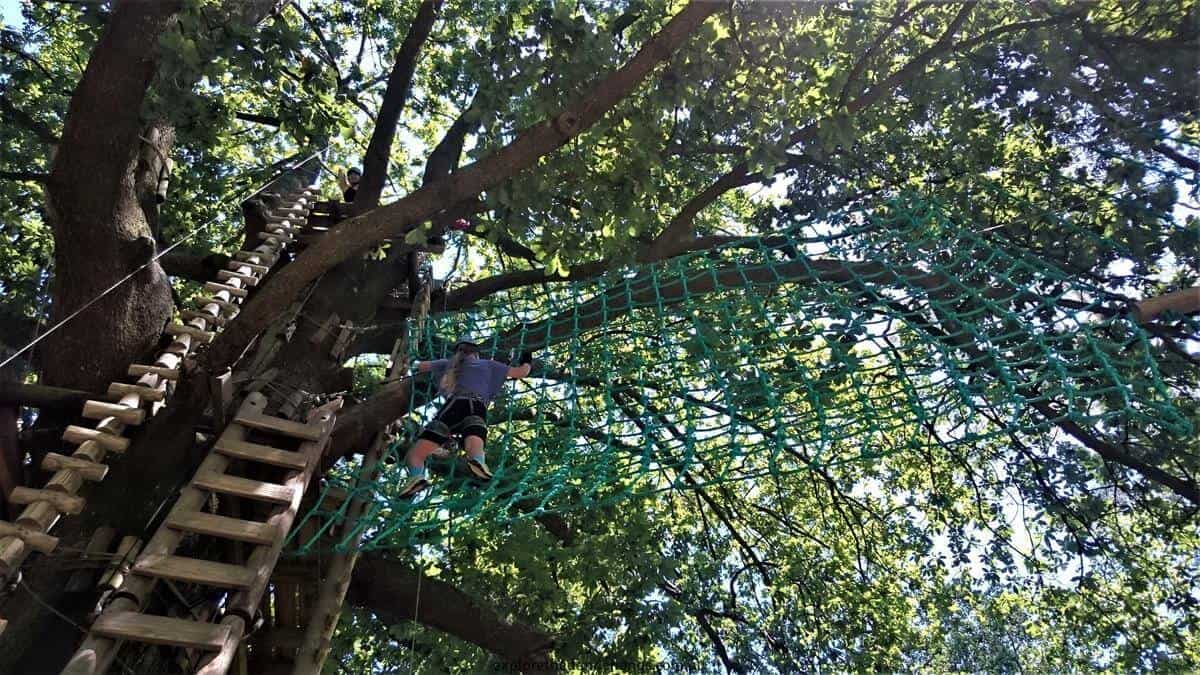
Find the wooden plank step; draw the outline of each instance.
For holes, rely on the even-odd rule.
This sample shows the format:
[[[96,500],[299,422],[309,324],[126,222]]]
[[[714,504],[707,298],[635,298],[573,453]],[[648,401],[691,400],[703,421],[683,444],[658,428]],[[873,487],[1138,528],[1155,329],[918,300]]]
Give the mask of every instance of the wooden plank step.
[[[227,316],[236,315],[241,310],[241,305],[237,303],[210,296],[202,296],[198,298],[198,305],[216,304],[221,309],[223,314]]]
[[[177,381],[179,377],[179,370],[160,366],[139,364],[131,364],[127,372],[131,376],[138,377],[148,374],[153,374],[171,381]],[[206,315],[204,318],[211,318]]]
[[[249,294],[246,289],[234,286],[223,284],[216,282],[207,282],[203,285],[205,290],[214,293],[224,291],[229,293],[235,297],[245,297]]]
[[[199,488],[220,493],[229,494],[271,503],[287,504],[291,502],[294,492],[293,488],[287,486],[234,476],[207,472],[197,473],[192,482],[193,486]]]
[[[143,556],[134,564],[134,572],[141,575],[207,585],[222,588],[246,588],[254,581],[256,574],[254,570],[241,566],[179,556]]]
[[[259,239],[270,241],[276,241],[290,243],[294,241],[293,237],[289,235],[270,232],[261,232],[258,236]]]
[[[283,450],[266,445],[227,438],[223,435],[214,446],[217,451],[225,455],[295,470],[303,470],[307,464],[306,458],[302,453]]]
[[[165,524],[174,529],[224,538],[259,545],[271,545],[277,537],[276,529],[264,523],[199,512],[188,512],[170,515]]]
[[[58,545],[58,538],[37,530],[22,525],[10,523],[6,521],[0,521],[0,536],[12,536],[20,539],[32,549],[44,554],[50,554]]]
[[[133,384],[114,382],[108,386],[107,394],[112,397],[117,398],[130,394],[136,394],[144,400],[155,402],[164,400],[166,394],[163,389]]]
[[[259,281],[259,277],[253,274],[244,274],[230,270],[219,270],[217,273],[218,279],[225,280],[235,278],[244,282],[249,286],[256,286]]]
[[[63,433],[62,439],[70,443],[80,445],[89,440],[95,441],[107,450],[115,452],[124,452],[128,449],[130,442],[127,438],[95,429],[74,425],[69,425]]]
[[[253,263],[242,260],[230,261],[227,266],[230,269],[235,271],[242,267],[248,268],[260,275],[264,275],[271,269],[266,265]]]
[[[260,263],[269,267],[274,265],[277,260],[277,256],[253,250],[241,250],[234,253],[235,260],[242,261],[248,261],[252,258],[257,258]]]
[[[83,417],[91,419],[104,419],[108,417],[114,417],[122,423],[135,426],[143,423],[146,413],[143,409],[107,402],[90,400],[85,402],[83,410]]]
[[[167,324],[166,332],[172,335],[189,335],[205,343],[211,342],[216,336],[215,332],[202,329],[190,325],[178,323]]]
[[[47,502],[60,512],[70,515],[76,515],[82,512],[86,503],[83,498],[57,490],[41,490],[18,486],[13,489],[9,495],[8,499],[10,503],[22,505],[32,504],[41,501]]]
[[[103,613],[91,626],[92,633],[107,638],[195,649],[212,652],[220,651],[230,636],[231,626],[222,624],[203,623],[189,620],[142,614],[137,612]]]
[[[324,425],[316,424],[311,425],[259,413],[239,413],[235,418],[235,422],[252,428],[309,441],[315,441],[320,439],[324,432]]]
[[[202,310],[184,309],[180,311],[180,315],[183,319],[188,321],[196,319],[202,319],[211,324],[217,326],[222,326],[228,322],[229,317],[222,312],[216,316]]]
[[[96,482],[103,481],[109,469],[107,465],[76,457],[65,456],[58,453],[51,452],[46,454],[41,465],[42,470],[55,471],[66,469],[77,471],[85,480]]]

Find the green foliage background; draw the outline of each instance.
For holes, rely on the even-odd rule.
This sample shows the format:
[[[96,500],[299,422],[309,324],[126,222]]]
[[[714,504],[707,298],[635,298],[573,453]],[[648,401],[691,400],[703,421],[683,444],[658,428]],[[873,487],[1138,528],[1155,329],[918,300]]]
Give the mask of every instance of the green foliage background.
[[[955,218],[1104,290],[1110,305],[1198,284],[1200,229],[1195,215],[1198,67],[1196,5],[1180,0],[1090,3],[978,3],[943,50],[942,34],[964,7],[953,3],[736,3],[709,22],[661,72],[570,145],[487,194],[457,280],[534,267],[555,278],[590,260],[625,266],[707,185],[741,165],[762,180],[724,195],[695,218],[698,235],[767,235],[850,206],[871,213],[905,190],[941,203]],[[568,515],[577,541],[564,548],[531,518],[490,529],[458,527],[451,538],[390,553],[556,637],[556,659],[579,671],[594,663],[652,663],[676,672],[803,672],[807,671],[1184,672],[1198,667],[1196,507],[1055,433],[1021,434],[950,448],[916,427],[919,443],[903,452],[790,476],[672,491]],[[416,10],[415,1],[307,2],[239,35],[227,35],[220,2],[192,0],[161,46],[167,56],[143,116],[168,118],[177,127],[176,170],[163,216],[168,243],[215,220],[186,245],[194,251],[231,250],[241,230],[233,205],[282,159],[328,144],[330,166],[358,164],[391,58]],[[632,2],[448,2],[420,64],[393,153],[386,200],[418,187],[428,152],[467,106],[478,126],[467,142],[464,163],[485,156],[596,83],[598,74],[621,64],[678,9],[678,3]],[[46,173],[70,94],[106,19],[107,6],[48,3],[24,7],[24,23],[0,34],[0,171]],[[0,343],[15,348],[32,336],[45,310],[53,248],[39,182],[6,175],[0,182]],[[487,672],[495,658],[456,638],[417,626],[385,626],[362,611],[345,620],[334,656],[342,671]],[[1196,325],[1170,316],[1154,326],[1155,366],[1173,405],[1197,422]],[[1139,457],[1187,477],[1200,470],[1197,441],[1134,430],[1121,437]],[[529,247],[533,261],[506,255],[489,243],[504,239]],[[888,79],[931,49],[938,54],[893,87]],[[831,361],[812,356],[794,366],[827,376]],[[238,112],[273,117],[278,125],[239,121]],[[711,350],[732,360],[744,344]],[[808,347],[776,345],[797,360]],[[1082,405],[1114,406],[1102,397]]]

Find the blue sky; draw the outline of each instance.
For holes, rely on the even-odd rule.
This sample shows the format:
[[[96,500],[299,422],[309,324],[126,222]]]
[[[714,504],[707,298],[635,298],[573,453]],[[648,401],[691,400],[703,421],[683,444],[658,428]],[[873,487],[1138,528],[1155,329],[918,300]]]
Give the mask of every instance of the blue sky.
[[[14,26],[21,20],[21,10],[19,0],[0,0],[0,22],[7,26]]]

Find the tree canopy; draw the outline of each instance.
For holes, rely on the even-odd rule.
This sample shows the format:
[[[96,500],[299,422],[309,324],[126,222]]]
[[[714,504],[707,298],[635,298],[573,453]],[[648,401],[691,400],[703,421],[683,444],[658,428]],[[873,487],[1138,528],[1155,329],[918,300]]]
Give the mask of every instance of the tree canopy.
[[[1200,489],[1198,308],[1145,316],[1138,302],[1199,285],[1200,14],[1183,0],[1056,2],[552,2],[171,0],[160,3],[29,3],[0,32],[0,355],[6,358],[64,318],[64,327],[0,371],[4,379],[94,390],[159,341],[164,323],[262,223],[249,193],[301,158],[318,156],[323,197],[340,202],[337,169],[362,167],[364,187],[335,231],[282,262],[191,370],[163,417],[188,430],[186,441],[138,441],[126,460],[150,459],[119,488],[96,486],[99,514],[67,526],[78,543],[102,521],[141,526],[193,453],[191,427],[205,414],[208,376],[232,371],[274,382],[275,397],[349,395],[322,484],[352,487],[359,455],[392,419],[402,421],[391,455],[401,456],[433,396],[424,379],[382,380],[395,339],[407,334],[409,358],[439,358],[467,330],[497,353],[537,348],[535,374],[492,407],[489,447],[502,479],[484,492],[460,480],[448,461],[434,496],[408,504],[393,498],[403,461],[360,490],[373,504],[358,526],[367,533],[327,672],[481,672],[538,658],[565,670],[737,672],[862,671],[1187,671],[1200,663],[1197,601]],[[442,237],[448,250],[433,262],[428,314],[419,315],[420,248]],[[335,312],[353,338],[337,355],[311,337]],[[293,555],[327,553],[350,540],[296,530]],[[311,503],[305,522],[336,526],[337,504]],[[440,604],[475,608],[474,623],[438,613]],[[63,421],[43,412],[32,429]],[[83,304],[119,283],[95,308]]]

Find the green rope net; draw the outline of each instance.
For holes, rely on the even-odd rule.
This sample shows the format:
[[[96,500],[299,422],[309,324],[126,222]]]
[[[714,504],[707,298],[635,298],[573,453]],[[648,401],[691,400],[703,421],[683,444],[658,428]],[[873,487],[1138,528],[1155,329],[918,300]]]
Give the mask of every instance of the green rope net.
[[[535,348],[539,361],[530,379],[512,382],[490,409],[487,456],[496,478],[484,486],[471,481],[458,454],[430,461],[434,486],[412,501],[396,498],[406,479],[403,453],[438,404],[428,377],[416,377],[410,412],[377,480],[358,485],[352,465],[333,475],[315,508],[304,517],[320,527],[296,527],[292,543],[301,552],[319,546],[343,548],[361,532],[361,549],[393,548],[438,541],[452,519],[456,528],[489,528],[543,514],[587,510],[662,491],[767,478],[876,458],[928,445],[932,433],[949,446],[1073,425],[1097,433],[1133,427],[1143,434],[1183,437],[1193,432],[1160,379],[1148,335],[1128,315],[1128,303],[1042,252],[1026,251],[1000,228],[979,229],[940,203],[905,196],[872,209],[830,215],[766,237],[750,237],[660,263],[619,268],[598,279],[568,283],[557,280],[498,293],[467,312],[439,314],[435,305],[423,326],[409,326],[411,361],[444,358],[458,335],[474,335],[495,355]],[[1060,220],[1047,220],[1073,249],[1116,246]],[[368,505],[356,522],[344,522],[347,502],[330,499],[330,487],[361,495]]]

